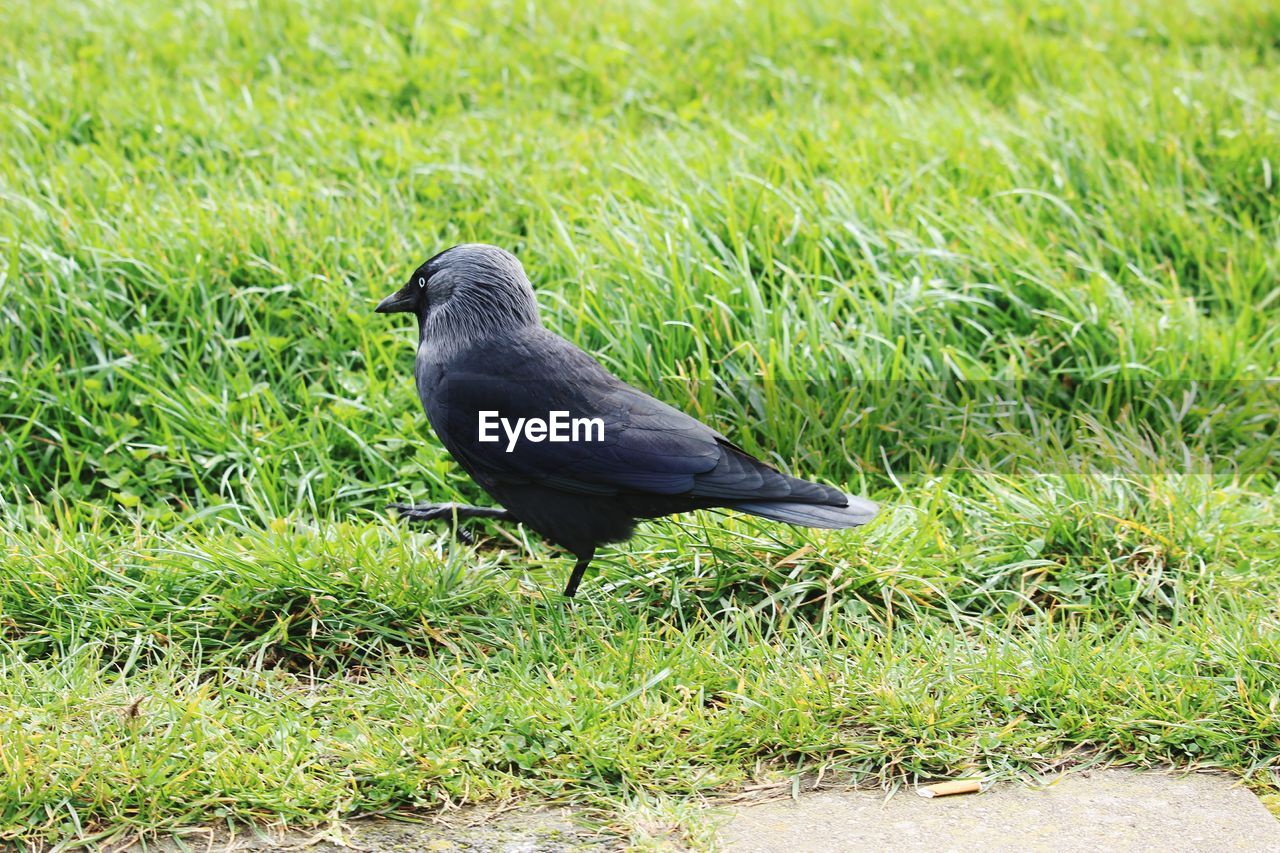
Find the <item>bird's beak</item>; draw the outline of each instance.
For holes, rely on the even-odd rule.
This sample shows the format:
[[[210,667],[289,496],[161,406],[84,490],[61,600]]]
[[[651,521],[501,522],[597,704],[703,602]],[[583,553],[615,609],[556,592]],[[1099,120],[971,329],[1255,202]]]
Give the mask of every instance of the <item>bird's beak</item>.
[[[382,300],[375,308],[375,313],[393,313],[415,311],[422,290],[411,280],[410,282],[396,292]]]

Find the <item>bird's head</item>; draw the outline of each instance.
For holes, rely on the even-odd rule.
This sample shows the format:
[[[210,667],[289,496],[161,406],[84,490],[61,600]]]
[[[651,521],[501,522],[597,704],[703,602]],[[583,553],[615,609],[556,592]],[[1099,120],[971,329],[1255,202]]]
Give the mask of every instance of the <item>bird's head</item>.
[[[413,312],[418,319],[421,340],[429,346],[443,351],[457,352],[503,331],[540,323],[533,289],[519,261],[509,252],[488,244],[461,244],[445,250],[419,266],[401,289],[381,301],[374,310],[379,313]]]

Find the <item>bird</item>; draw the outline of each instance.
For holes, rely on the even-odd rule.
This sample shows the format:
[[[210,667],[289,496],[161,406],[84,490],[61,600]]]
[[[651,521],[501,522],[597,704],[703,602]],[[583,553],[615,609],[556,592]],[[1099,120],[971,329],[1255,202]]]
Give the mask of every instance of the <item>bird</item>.
[[[638,521],[701,509],[729,509],[802,527],[841,529],[866,524],[877,514],[877,504],[834,487],[793,477],[756,458],[717,431],[609,373],[592,355],[543,326],[533,288],[519,259],[495,245],[472,243],[448,247],[417,267],[408,282],[376,305],[377,314],[413,313],[419,326],[414,376],[426,417],[444,448],[499,507],[451,503],[390,505],[402,518],[413,521],[478,518],[517,521],[577,558],[563,595],[572,599],[599,546],[630,539]],[[563,427],[558,441],[552,439],[557,421]]]

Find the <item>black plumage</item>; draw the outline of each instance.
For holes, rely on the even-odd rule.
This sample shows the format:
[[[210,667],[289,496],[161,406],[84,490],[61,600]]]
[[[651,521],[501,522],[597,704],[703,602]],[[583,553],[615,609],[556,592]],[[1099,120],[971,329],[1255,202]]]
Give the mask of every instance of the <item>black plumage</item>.
[[[412,311],[418,317],[420,337],[415,370],[418,391],[431,426],[452,456],[505,510],[449,505],[398,507],[409,519],[492,517],[516,519],[579,558],[564,594],[572,596],[598,545],[628,539],[637,520],[720,506],[802,526],[840,528],[862,525],[875,515],[875,505],[831,487],[791,477],[751,456],[722,435],[676,409],[618,380],[585,352],[541,326],[531,288],[517,259],[494,246],[462,245],[444,251],[421,266],[405,287],[379,304],[378,312]],[[546,417],[556,411],[603,422],[602,440],[561,442],[520,438],[510,453],[506,435],[498,442],[481,442],[480,412],[495,412],[509,421]]]

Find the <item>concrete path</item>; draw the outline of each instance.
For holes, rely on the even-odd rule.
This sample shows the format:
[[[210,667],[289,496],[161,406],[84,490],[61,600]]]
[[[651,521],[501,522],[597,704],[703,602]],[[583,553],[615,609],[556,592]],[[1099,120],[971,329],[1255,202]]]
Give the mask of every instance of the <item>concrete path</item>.
[[[1098,770],[1067,775],[1041,789],[1002,783],[983,793],[924,800],[908,789],[887,800],[881,792],[827,790],[710,812],[707,820],[727,819],[720,831],[721,848],[750,853],[832,853],[839,851],[916,851],[969,853],[995,851],[1158,851],[1164,853],[1215,851],[1280,852],[1280,824],[1251,792],[1222,775]],[[112,851],[297,851],[308,853],[348,853],[352,851],[491,851],[495,853],[535,853],[557,851],[601,853],[621,848],[622,839],[579,825],[570,809],[492,810],[469,808],[419,824],[389,820],[360,820],[313,830],[246,828],[229,837],[226,830],[197,829],[156,842],[112,847]]]
[[[599,853],[619,848],[616,838],[587,829],[574,822],[568,809],[504,810],[496,812],[478,807],[460,810],[446,818],[414,822],[385,819],[364,819],[313,830],[246,827],[230,836],[224,828],[210,829],[195,828],[181,835],[147,843],[133,843],[113,849],[110,853],[280,853],[357,853],[415,853],[420,850],[435,853]]]
[[[882,793],[863,791],[802,793],[799,798],[740,807],[721,831],[724,848],[751,853],[823,853],[884,850],[971,853],[975,851],[1159,851],[1165,853],[1220,851],[1280,851],[1280,824],[1251,792],[1224,776],[1203,774],[1175,775],[1153,772],[1103,770],[1067,775],[1041,790],[1012,784],[997,785],[985,793],[928,799],[906,790],[886,801]]]

